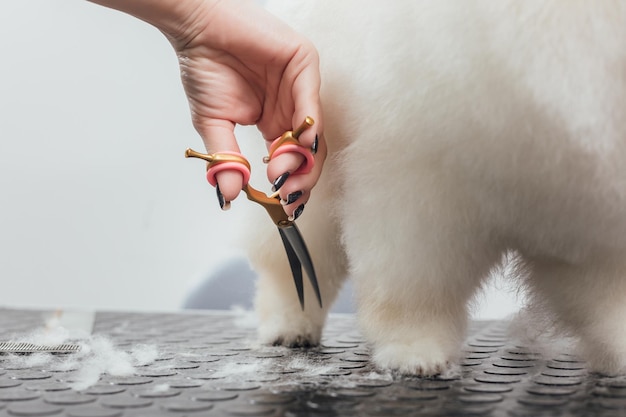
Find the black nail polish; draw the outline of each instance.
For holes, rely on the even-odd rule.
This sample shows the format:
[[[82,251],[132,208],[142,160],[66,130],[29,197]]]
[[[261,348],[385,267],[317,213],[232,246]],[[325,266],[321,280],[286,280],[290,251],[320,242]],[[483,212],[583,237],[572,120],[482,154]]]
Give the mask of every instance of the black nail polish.
[[[279,176],[273,183],[273,185],[271,189],[273,192],[278,191],[284,184],[288,178],[289,178],[290,174],[289,172],[285,172],[285,173]]]
[[[298,217],[299,218],[303,211],[305,206],[306,205],[302,204],[296,209],[291,217],[291,221],[295,221]]]
[[[303,192],[302,191],[298,191],[288,195],[287,198],[286,205],[288,205],[293,203],[300,198],[303,194]]]
[[[311,147],[311,152],[314,156],[317,153],[318,149],[318,136],[316,133],[315,139]]]
[[[230,207],[230,202],[226,202],[224,197],[221,192],[219,188],[219,184],[217,184],[216,187],[216,192],[219,204],[221,209],[224,210],[224,211],[229,209]]]

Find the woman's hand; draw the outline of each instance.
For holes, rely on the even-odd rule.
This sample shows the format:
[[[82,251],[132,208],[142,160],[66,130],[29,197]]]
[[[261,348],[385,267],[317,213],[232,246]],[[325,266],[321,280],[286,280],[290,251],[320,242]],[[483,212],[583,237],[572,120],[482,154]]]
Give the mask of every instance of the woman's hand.
[[[303,162],[303,156],[293,153],[287,153],[272,159],[267,168],[268,178],[279,190],[282,199],[290,202],[284,206],[287,213],[291,214],[308,200],[310,191],[318,180],[326,154],[326,148],[322,133],[323,123],[319,96],[320,82],[318,55],[314,46],[284,23],[251,1],[234,0],[95,0],[101,4],[125,11],[153,24],[167,36],[176,51],[180,65],[182,81],[190,104],[193,124],[203,139],[208,152],[239,151],[234,132],[235,124],[256,125],[266,140],[270,141],[301,124],[307,115],[315,120],[314,126],[303,133],[299,139],[303,146],[316,148],[314,168],[309,174],[291,175]],[[241,173],[225,171],[217,175],[219,190],[226,202],[236,198],[243,186]]]

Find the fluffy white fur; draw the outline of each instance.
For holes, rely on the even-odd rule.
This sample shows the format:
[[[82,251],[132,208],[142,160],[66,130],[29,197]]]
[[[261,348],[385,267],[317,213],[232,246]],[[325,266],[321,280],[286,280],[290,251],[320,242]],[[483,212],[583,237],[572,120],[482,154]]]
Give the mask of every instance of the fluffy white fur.
[[[520,283],[528,287],[540,306],[546,305],[564,330],[576,335],[592,369],[610,373],[626,371],[626,4],[618,1],[536,0],[433,1],[285,0],[269,8],[315,42],[321,54],[326,138],[331,151],[326,169],[299,223],[315,262],[326,307],[320,311],[308,286],[305,312],[301,312],[283,249],[276,233],[263,229],[252,253],[256,269],[261,273],[257,301],[262,341],[296,347],[318,342],[327,311],[347,274],[355,281],[360,326],[374,350],[373,360],[380,367],[411,374],[430,375],[441,372],[457,359],[465,334],[468,302],[506,251],[516,251],[528,274]]]

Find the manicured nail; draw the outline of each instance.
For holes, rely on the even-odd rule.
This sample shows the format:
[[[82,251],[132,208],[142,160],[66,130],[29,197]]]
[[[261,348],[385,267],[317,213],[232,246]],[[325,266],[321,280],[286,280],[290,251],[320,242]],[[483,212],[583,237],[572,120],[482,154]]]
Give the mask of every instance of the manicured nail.
[[[317,153],[318,149],[318,136],[316,133],[315,139],[311,147],[311,152],[314,156]]]
[[[220,207],[223,211],[226,211],[230,209],[230,201],[226,201],[219,188],[219,184],[217,185],[216,186],[216,192],[218,200]]]
[[[282,201],[280,202],[284,205],[288,205],[293,203],[300,198],[303,194],[303,192],[301,191],[296,191],[296,192],[289,194],[286,201]]]
[[[284,184],[288,178],[289,178],[290,174],[289,172],[285,172],[285,173],[279,176],[273,183],[273,185],[271,189],[272,192],[278,191]]]
[[[293,216],[289,216],[288,219],[290,221],[294,221],[298,218],[299,218],[303,211],[305,206],[304,204],[300,204],[302,205],[298,206],[292,215]]]

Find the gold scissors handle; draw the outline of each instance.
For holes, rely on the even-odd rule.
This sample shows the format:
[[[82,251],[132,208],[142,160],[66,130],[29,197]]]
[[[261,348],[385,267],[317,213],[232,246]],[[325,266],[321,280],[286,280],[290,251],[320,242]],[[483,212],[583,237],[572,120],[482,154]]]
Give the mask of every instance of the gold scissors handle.
[[[185,157],[199,158],[207,161],[207,178],[214,187],[216,182],[215,175],[220,168],[229,169],[234,169],[240,172],[244,177],[244,185],[242,189],[246,194],[248,199],[262,206],[268,213],[274,223],[278,226],[287,226],[292,224],[280,203],[279,197],[274,194],[269,196],[249,185],[248,180],[250,176],[251,166],[248,160],[242,154],[235,152],[220,152],[212,154],[203,154],[188,148],[185,153]],[[299,152],[303,153],[304,151],[298,140],[300,135],[314,124],[313,118],[307,116],[301,125],[292,131],[287,131],[272,143],[268,156],[263,159],[268,162],[278,149],[289,151],[297,147]],[[307,149],[306,153],[311,153]]]
[[[256,189],[246,182],[242,189],[246,194],[248,199],[262,206],[267,211],[274,223],[278,226],[285,226],[290,224],[288,217],[283,208],[278,197],[271,197]],[[198,158],[207,161],[207,171],[209,171],[218,164],[227,163],[227,162],[241,164],[243,169],[249,173],[250,169],[250,165],[247,159],[241,155],[217,153],[213,154],[203,154],[189,148],[185,152],[185,157],[190,158]]]
[[[267,212],[274,223],[278,226],[288,226],[294,222],[288,220],[288,216],[285,212],[282,205],[281,206],[279,197],[271,197],[247,184],[242,189],[246,194],[248,199],[262,206]]]
[[[302,124],[292,131],[287,131],[277,139],[273,141],[270,147],[269,151],[269,155],[263,158],[263,163],[269,163],[274,154],[279,148],[284,149],[286,148],[280,148],[287,145],[294,145],[298,147],[301,147],[299,140],[298,140],[300,135],[314,124],[314,120],[311,116],[307,116]],[[288,149],[292,149],[291,147]]]

